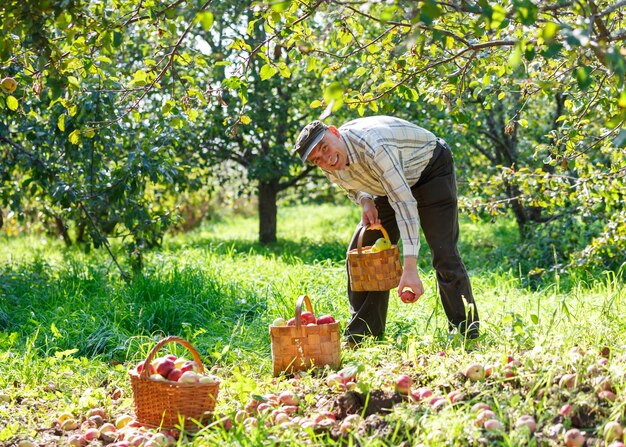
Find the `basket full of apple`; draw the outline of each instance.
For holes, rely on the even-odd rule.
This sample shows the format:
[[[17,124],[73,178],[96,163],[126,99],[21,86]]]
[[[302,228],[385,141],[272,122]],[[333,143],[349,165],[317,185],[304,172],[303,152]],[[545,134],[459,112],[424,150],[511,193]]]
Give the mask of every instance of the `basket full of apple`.
[[[350,275],[350,286],[353,291],[384,291],[397,287],[402,274],[402,267],[400,263],[399,249],[397,245],[391,243],[387,232],[381,224],[375,224],[361,227],[357,242],[357,247],[347,252],[347,264]],[[372,246],[363,246],[365,231],[380,230],[382,237],[378,238]]]
[[[282,318],[277,318],[269,328],[271,343],[273,374],[277,376],[284,372],[291,373],[315,367],[322,367],[327,365],[335,368],[339,366],[341,358],[340,343],[340,324],[331,315],[315,316],[310,299],[307,295],[302,295],[296,300],[295,316],[287,321]],[[306,310],[302,311],[304,305]]]
[[[204,366],[198,353],[187,340],[175,336],[171,336],[163,339],[154,346],[145,360],[129,371],[134,401],[135,416],[138,423],[146,427],[180,428],[182,423],[185,429],[192,430],[200,422],[211,417],[217,400],[220,381],[215,375],[205,374]],[[168,343],[178,343],[185,347],[192,355],[193,360],[171,354],[156,357],[157,352]]]

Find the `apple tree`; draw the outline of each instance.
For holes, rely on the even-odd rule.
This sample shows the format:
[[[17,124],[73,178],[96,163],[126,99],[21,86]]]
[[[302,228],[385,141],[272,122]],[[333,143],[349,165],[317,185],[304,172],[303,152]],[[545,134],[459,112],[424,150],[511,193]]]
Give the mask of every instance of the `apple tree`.
[[[546,234],[560,228],[570,228],[569,238],[576,242],[562,260],[570,264],[591,263],[602,257],[607,265],[618,265],[626,250],[623,176],[625,159],[626,133],[622,126],[626,117],[626,59],[622,44],[626,36],[624,2],[595,1],[567,2],[536,2],[525,0],[440,2],[432,0],[416,2],[398,1],[355,3],[316,0],[295,2],[272,2],[261,15],[276,42],[299,49],[294,62],[317,74],[321,82],[320,94],[310,105],[321,108],[331,105],[335,113],[348,109],[363,115],[389,109],[384,104],[393,102],[402,115],[411,115],[411,108],[424,116],[441,117],[437,110],[446,112],[444,120],[429,123],[459,148],[468,147],[468,170],[462,173],[474,192],[466,203],[482,213],[514,212],[523,241],[532,241],[539,230],[548,249]],[[561,243],[559,235],[551,242]]]

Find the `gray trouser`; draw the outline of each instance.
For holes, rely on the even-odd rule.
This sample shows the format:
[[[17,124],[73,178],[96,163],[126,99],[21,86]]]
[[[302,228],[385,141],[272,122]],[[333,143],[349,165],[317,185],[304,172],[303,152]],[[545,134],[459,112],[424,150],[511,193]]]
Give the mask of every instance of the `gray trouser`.
[[[413,195],[417,201],[421,227],[426,240],[431,250],[432,264],[436,272],[440,298],[451,329],[457,327],[463,333],[467,332],[468,337],[475,337],[478,333],[479,319],[471,289],[470,280],[457,248],[459,233],[457,195],[457,189],[452,154],[447,144],[442,140],[438,140],[437,147],[430,162],[424,170],[418,182],[411,188]],[[357,341],[364,335],[382,336],[385,329],[389,298],[389,291],[355,292],[350,289],[348,277],[348,295],[350,303],[351,320],[346,328],[345,335]],[[394,211],[386,196],[377,196],[375,202],[381,223],[388,233],[393,244],[399,241],[399,232]],[[363,245],[372,245],[381,235],[379,231],[365,231]],[[356,248],[361,225],[359,223],[353,236],[349,250]],[[462,297],[472,304],[473,312],[466,312]]]

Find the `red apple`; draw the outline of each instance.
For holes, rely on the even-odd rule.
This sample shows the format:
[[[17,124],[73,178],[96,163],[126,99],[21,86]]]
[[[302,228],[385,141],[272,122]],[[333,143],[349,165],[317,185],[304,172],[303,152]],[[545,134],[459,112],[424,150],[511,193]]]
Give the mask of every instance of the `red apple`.
[[[495,419],[490,419],[486,421],[485,421],[483,425],[486,430],[493,431],[497,431],[502,430],[503,426],[501,422],[499,420]]]
[[[336,321],[333,316],[329,315],[322,315],[324,316],[320,316],[317,320],[317,323],[318,325],[329,324],[335,323]]]
[[[532,416],[528,415],[521,415],[517,421],[516,420],[515,427],[518,428],[527,427],[530,432],[533,433],[536,431],[536,422],[534,418]]]
[[[572,373],[568,374],[565,374],[560,378],[559,383],[559,387],[563,388],[567,388],[570,389],[575,387],[577,383],[577,375]]]
[[[67,438],[67,445],[71,447],[82,447],[86,445],[87,444],[87,440],[85,438],[82,434],[73,434]]]
[[[285,390],[278,395],[278,398],[281,404],[288,406],[297,406],[299,403],[299,399],[297,395],[293,392],[288,390]]]
[[[599,399],[604,401],[605,400],[610,402],[614,402],[616,399],[616,394],[609,390],[602,390],[597,393],[597,395]]]
[[[571,412],[572,406],[571,404],[564,404],[559,411],[559,414],[562,416],[566,416]]]
[[[187,361],[182,365],[180,369],[183,373],[187,371],[197,371],[197,363],[194,361]]]
[[[296,321],[295,317],[290,318],[287,322],[287,326],[294,326],[296,325]]]
[[[96,428],[92,427],[92,428],[87,429],[84,434],[85,439],[89,442],[99,439],[100,435],[100,431]]]
[[[417,298],[415,294],[410,288],[406,288],[401,292],[400,297],[401,301],[404,303],[411,303],[416,302]]]
[[[169,359],[163,358],[156,366],[156,372],[166,378],[171,370],[175,368],[175,365],[173,361]]]
[[[143,361],[136,365],[136,370],[138,374],[141,374],[142,370],[143,370],[145,365],[145,361]],[[151,375],[155,373],[156,372],[154,367],[151,363],[149,364],[148,365],[148,374]]]
[[[564,441],[566,447],[582,447],[585,442],[585,438],[583,434],[577,428],[572,428],[567,431],[564,435]]]
[[[474,422],[475,425],[479,427],[483,427],[485,422],[494,418],[495,418],[495,414],[493,411],[489,410],[483,410],[478,413]]]
[[[311,323],[315,324],[317,320],[313,312],[307,311],[301,313],[301,323],[305,325],[311,324]]]
[[[176,356],[172,354],[169,354],[164,356],[165,359],[168,359],[175,363],[178,359],[177,356]]]
[[[99,416],[103,419],[107,419],[107,416],[105,410],[99,407],[97,407],[89,410],[88,415],[88,417],[95,416],[95,415]]]
[[[608,421],[604,427],[603,434],[605,441],[608,442],[616,441],[621,439],[624,433],[623,428],[619,422],[613,421]]]
[[[412,383],[412,379],[407,375],[403,374],[395,378],[395,391],[402,395],[406,396],[409,395],[410,390]]]
[[[183,373],[180,369],[176,368],[173,368],[169,373],[167,377],[168,380],[176,382],[179,380]]]

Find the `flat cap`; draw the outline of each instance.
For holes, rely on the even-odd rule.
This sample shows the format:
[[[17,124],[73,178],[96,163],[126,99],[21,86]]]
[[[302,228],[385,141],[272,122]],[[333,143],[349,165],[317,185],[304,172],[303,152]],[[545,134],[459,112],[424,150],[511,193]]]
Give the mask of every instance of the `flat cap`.
[[[316,145],[321,141],[328,127],[327,125],[318,120],[316,120],[306,125],[300,133],[296,141],[293,154],[298,154],[304,164],[306,162],[307,158]]]

